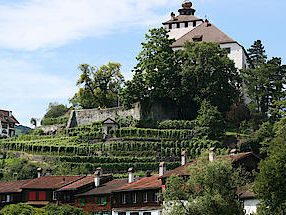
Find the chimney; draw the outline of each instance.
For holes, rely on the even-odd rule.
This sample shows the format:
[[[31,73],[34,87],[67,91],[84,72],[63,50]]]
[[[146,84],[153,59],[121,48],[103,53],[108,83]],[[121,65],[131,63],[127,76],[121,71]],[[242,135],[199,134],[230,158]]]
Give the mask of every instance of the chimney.
[[[145,177],[150,177],[151,175],[150,171],[146,171]]]
[[[128,170],[129,175],[128,178],[128,183],[130,183],[134,182],[134,171],[133,167],[130,167]]]
[[[230,152],[231,155],[235,155],[237,151],[236,149],[232,149]]]
[[[17,180],[18,176],[18,173],[13,173],[13,180]]]
[[[182,166],[186,165],[187,161],[187,152],[185,151],[184,150],[181,154],[181,164]]]
[[[42,171],[43,169],[39,167],[38,169],[37,167],[37,177],[40,178],[42,173]]]
[[[100,176],[102,175],[103,171],[101,167],[97,167],[96,170],[97,171],[99,172]]]
[[[171,20],[175,20],[175,13],[173,12],[171,12]]]
[[[215,152],[215,147],[211,147],[213,148],[210,148],[209,157],[209,161],[212,162],[215,158],[215,154],[214,150]]]
[[[100,170],[96,170],[94,174],[94,181],[95,187],[99,187],[100,183],[100,177],[101,173]]]
[[[161,176],[165,174],[166,174],[166,163],[165,162],[161,162],[159,165],[159,175]]]
[[[52,176],[52,171],[49,167],[46,171],[46,176]]]

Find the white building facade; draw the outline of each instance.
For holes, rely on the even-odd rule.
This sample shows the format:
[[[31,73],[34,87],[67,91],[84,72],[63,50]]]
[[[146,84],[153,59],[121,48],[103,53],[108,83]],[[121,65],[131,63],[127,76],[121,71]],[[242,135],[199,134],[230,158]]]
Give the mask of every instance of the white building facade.
[[[7,137],[7,138],[15,136],[15,124],[19,124],[19,123],[12,114],[12,111],[2,110],[0,110],[0,137]]]

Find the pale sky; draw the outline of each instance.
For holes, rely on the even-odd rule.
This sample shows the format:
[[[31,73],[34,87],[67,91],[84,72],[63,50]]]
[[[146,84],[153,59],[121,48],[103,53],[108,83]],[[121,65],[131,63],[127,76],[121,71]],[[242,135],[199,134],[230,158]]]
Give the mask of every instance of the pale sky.
[[[102,1],[96,0],[0,0],[0,109],[12,110],[14,115],[21,124],[30,126],[29,122],[32,117],[41,118],[44,114],[50,101],[68,104],[68,100],[77,90],[75,84],[80,74],[76,67],[82,63],[87,63],[98,67],[109,62],[118,62],[122,64],[121,70],[127,80],[132,77],[131,69],[136,65],[136,57],[140,51],[141,43],[144,39],[144,35],[150,28],[161,27],[161,23],[168,20],[171,12],[176,12],[181,6],[182,0],[106,0]],[[282,57],[284,64],[286,63],[286,23],[286,0],[193,0],[193,7],[197,10],[195,15],[203,19],[207,17],[210,21],[247,49],[257,39],[262,40],[269,57]]]

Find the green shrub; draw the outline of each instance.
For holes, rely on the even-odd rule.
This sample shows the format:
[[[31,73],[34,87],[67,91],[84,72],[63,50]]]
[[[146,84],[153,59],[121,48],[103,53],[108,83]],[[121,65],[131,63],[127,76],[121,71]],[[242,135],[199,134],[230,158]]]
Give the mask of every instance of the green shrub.
[[[68,121],[69,117],[59,117],[57,118],[45,118],[41,120],[41,125],[53,125],[62,124],[66,124]]]

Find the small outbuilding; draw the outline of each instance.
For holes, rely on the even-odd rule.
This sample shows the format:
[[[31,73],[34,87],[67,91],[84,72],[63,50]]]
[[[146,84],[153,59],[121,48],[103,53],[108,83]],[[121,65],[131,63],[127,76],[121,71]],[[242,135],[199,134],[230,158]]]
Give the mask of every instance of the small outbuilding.
[[[106,136],[110,135],[110,131],[113,130],[118,129],[119,127],[118,123],[112,119],[110,118],[108,118],[102,122],[102,130],[104,135]]]

